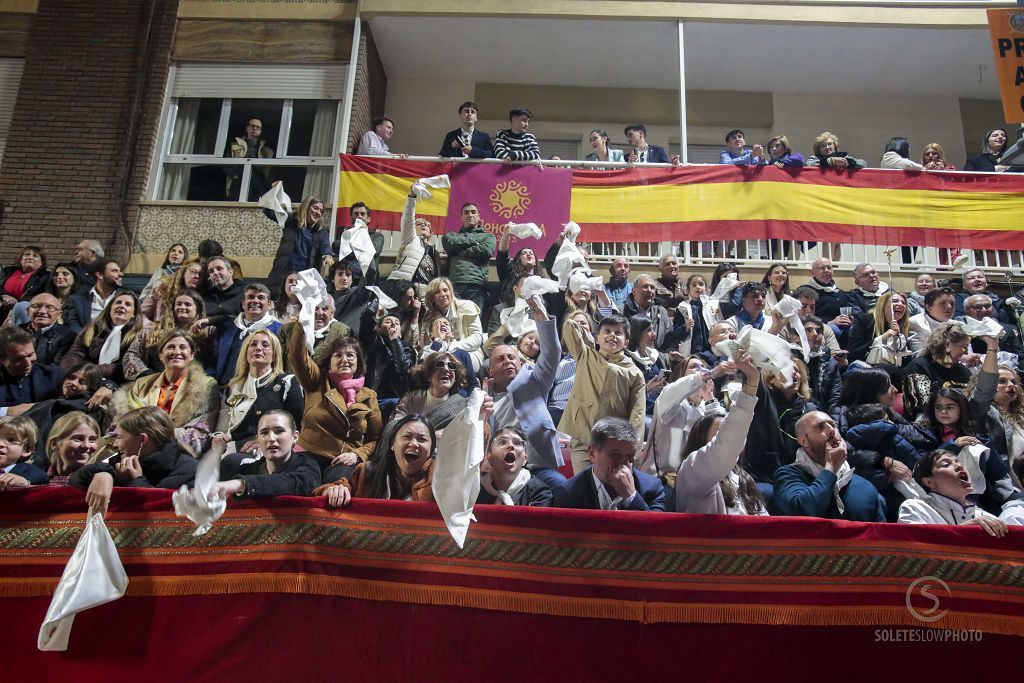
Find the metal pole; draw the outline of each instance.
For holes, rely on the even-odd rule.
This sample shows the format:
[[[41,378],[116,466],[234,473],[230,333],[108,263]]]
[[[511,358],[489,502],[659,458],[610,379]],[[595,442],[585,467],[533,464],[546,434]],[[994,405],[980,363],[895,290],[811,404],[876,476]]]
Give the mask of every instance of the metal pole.
[[[361,0],[357,0],[351,51],[346,77],[345,92],[342,105],[340,135],[341,150],[336,150],[331,204],[332,210],[331,223],[331,234],[333,239],[337,221],[340,172],[340,161],[337,151],[347,151],[351,122],[351,114],[354,98],[354,91],[359,53],[359,47],[361,36]]]
[[[677,21],[678,33],[679,86],[680,120],[680,161],[683,165],[688,163],[688,151],[686,114],[687,110],[686,101],[685,65],[684,44],[684,21]]]

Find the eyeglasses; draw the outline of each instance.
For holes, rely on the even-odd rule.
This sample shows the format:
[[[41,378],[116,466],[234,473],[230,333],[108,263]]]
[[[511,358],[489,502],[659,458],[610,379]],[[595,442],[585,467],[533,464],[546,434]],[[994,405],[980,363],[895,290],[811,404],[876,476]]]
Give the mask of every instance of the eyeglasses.
[[[495,440],[495,444],[499,446],[506,446],[511,445],[516,448],[525,448],[525,442],[521,439],[517,438],[503,437],[497,437]]]
[[[436,369],[443,369],[456,370],[459,364],[454,361],[438,360],[440,361],[435,362],[434,367]]]
[[[51,313],[57,312],[59,309],[53,305],[36,303],[29,305],[28,309],[35,311],[43,309]]]

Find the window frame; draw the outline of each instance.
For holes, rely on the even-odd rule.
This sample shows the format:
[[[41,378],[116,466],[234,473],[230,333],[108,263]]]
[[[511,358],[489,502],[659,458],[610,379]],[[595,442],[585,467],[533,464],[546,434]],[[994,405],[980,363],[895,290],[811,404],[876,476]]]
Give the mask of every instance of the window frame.
[[[179,96],[174,95],[174,81],[178,66],[172,65],[165,92],[163,112],[160,120],[159,139],[150,174],[151,180],[146,195],[147,200],[154,203],[212,205],[227,207],[256,204],[248,201],[213,201],[160,198],[166,174],[165,165],[242,166],[242,176],[240,180],[239,198],[247,196],[254,166],[318,168],[330,167],[336,169],[340,152],[343,98],[337,99],[321,97],[313,98],[283,98],[268,96],[266,100],[281,100],[282,104],[279,132],[275,154],[289,147],[295,100],[326,101],[335,102],[335,121],[331,146],[335,151],[331,156],[291,155],[287,154],[268,159],[256,158],[236,158],[213,154],[170,154],[178,113]],[[244,98],[222,97],[220,114],[214,150],[225,150],[230,133],[229,120],[234,99],[260,99],[248,97]],[[200,99],[218,99],[200,95]]]

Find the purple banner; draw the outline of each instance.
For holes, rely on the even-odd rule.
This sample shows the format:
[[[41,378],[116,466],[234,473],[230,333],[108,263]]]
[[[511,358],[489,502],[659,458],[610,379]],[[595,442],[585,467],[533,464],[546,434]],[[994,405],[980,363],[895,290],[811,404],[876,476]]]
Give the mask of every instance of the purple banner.
[[[500,239],[508,223],[536,223],[543,233],[541,239],[511,237],[509,252],[514,255],[523,247],[532,247],[540,261],[569,220],[572,183],[571,169],[528,166],[509,166],[490,164],[459,164],[450,172],[451,188],[445,231],[458,231],[461,226],[461,207],[468,202],[477,205],[485,229]]]

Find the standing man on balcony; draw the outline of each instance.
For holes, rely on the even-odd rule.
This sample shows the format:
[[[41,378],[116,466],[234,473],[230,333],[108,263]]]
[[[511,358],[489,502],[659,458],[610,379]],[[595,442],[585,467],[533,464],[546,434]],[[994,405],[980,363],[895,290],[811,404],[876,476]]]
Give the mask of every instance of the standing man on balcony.
[[[510,128],[499,131],[495,137],[493,149],[495,158],[503,159],[507,163],[518,161],[538,160],[541,158],[538,142],[533,134],[526,132],[532,118],[532,114],[527,108],[512,108],[509,113]]]
[[[478,208],[475,204],[467,203],[461,209],[462,226],[458,232],[447,232],[442,239],[442,245],[448,256],[449,277],[455,287],[455,293],[459,298],[469,300],[476,304],[480,311],[484,311],[486,300],[486,289],[488,278],[490,261],[497,247],[497,238],[485,230],[482,224]]]
[[[478,117],[478,107],[473,101],[466,101],[460,106],[458,111],[461,123],[460,127],[447,133],[438,156],[452,158],[468,158],[481,159],[493,157],[491,141],[488,134],[475,128]]]
[[[273,150],[262,136],[263,126],[261,119],[251,116],[247,121],[244,135],[240,137],[235,137],[229,144],[228,152],[225,156],[238,159],[265,159],[274,158],[275,154]],[[270,186],[268,171],[266,167],[254,166],[250,179],[250,186],[247,201],[256,201],[269,190]],[[226,199],[235,200],[235,195],[239,190],[239,185],[242,175],[241,167],[231,166],[226,169],[227,180],[226,185]],[[241,197],[236,198],[245,202]]]
[[[641,123],[626,126],[624,133],[632,150],[626,159],[631,163],[666,163],[679,164],[679,155],[669,156],[664,148],[648,144],[646,138],[647,131],[645,125]]]
[[[720,164],[745,165],[756,165],[762,162],[764,158],[764,151],[762,145],[756,143],[751,149],[744,149],[745,137],[743,131],[739,129],[730,130],[725,137],[727,148],[720,153]]]

